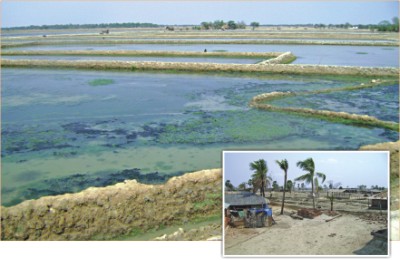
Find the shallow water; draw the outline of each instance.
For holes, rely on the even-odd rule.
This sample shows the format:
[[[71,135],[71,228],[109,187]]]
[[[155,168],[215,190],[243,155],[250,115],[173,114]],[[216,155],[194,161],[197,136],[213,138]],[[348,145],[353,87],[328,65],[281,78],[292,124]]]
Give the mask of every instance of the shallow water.
[[[273,91],[303,91],[342,87],[361,83],[343,79],[295,76],[288,76],[284,78],[259,76],[248,77],[231,74],[214,75],[208,74],[179,74],[81,71],[75,70],[21,69],[3,68],[2,76],[2,204],[11,205],[26,199],[36,198],[44,195],[78,191],[88,186],[99,185],[108,185],[125,178],[135,178],[145,182],[162,182],[170,176],[207,168],[221,167],[221,150],[226,149],[277,149],[282,150],[295,149],[356,149],[366,144],[398,140],[397,132],[376,128],[367,128],[332,123],[311,118],[257,110],[248,108],[248,101],[257,94]],[[388,114],[396,110],[392,101],[396,93],[380,100]],[[374,95],[361,94],[362,98],[375,99]],[[375,107],[365,107],[365,112],[372,113]],[[345,110],[348,106],[339,104],[335,108]]]
[[[270,102],[270,103],[278,106],[289,107],[309,108],[318,110],[341,111],[358,114],[366,114],[377,118],[384,121],[389,121],[398,122],[399,120],[398,113],[395,112],[399,110],[399,104],[398,100],[399,94],[399,90],[398,85],[387,85],[389,86],[371,88],[354,91],[350,91],[336,92],[332,93],[290,97]]]
[[[209,63],[232,64],[254,64],[259,62],[263,60],[258,58],[257,59],[245,58],[214,58],[192,57],[132,57],[110,56],[51,56],[37,55],[39,56],[29,55],[24,55],[22,56],[5,56],[6,59],[22,59],[45,60],[73,60],[71,61],[80,60],[109,60],[132,61],[146,61],[169,62],[190,62]]]
[[[202,52],[205,48],[210,52],[220,51],[239,52],[284,52],[291,51],[298,58],[292,63],[297,64],[314,64],[331,65],[354,66],[376,67],[380,66],[385,67],[399,67],[399,47],[365,46],[341,46],[319,45],[299,45],[249,44],[119,44],[117,45],[89,45],[85,46],[79,45],[67,45],[29,46],[12,49],[25,50],[117,50],[150,50],[173,51],[198,51]]]

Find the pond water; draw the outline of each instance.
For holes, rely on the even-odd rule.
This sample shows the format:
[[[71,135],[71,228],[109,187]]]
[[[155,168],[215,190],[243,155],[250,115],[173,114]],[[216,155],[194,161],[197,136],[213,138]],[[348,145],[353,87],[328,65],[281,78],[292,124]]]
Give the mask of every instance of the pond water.
[[[399,94],[399,89],[398,85],[389,85],[387,86],[363,89],[355,91],[351,91],[335,92],[327,94],[305,95],[290,97],[270,102],[273,105],[285,107],[293,107],[308,108],[320,110],[339,111],[344,111],[357,114],[367,114],[375,117],[381,120],[386,121],[398,122],[399,120],[398,113],[395,112],[399,110],[399,104],[398,100]]]
[[[328,77],[285,76],[285,78],[260,76],[247,76],[232,74],[173,74],[153,73],[34,69],[3,68],[1,81],[2,89],[2,205],[12,205],[27,199],[37,198],[45,195],[79,191],[90,186],[105,186],[128,179],[137,179],[142,182],[153,183],[164,182],[171,176],[202,169],[221,167],[221,150],[226,149],[295,149],[358,149],[361,145],[398,140],[398,133],[389,130],[345,125],[282,113],[262,111],[248,108],[248,102],[256,94],[273,91],[303,91],[342,87],[357,84],[366,80]],[[381,106],[390,113],[396,114],[394,103],[398,102],[398,92],[381,99]],[[337,104],[334,109],[346,111],[350,106]],[[376,107],[365,107],[363,112],[371,114]],[[364,98],[375,98],[374,93],[360,94]],[[332,100],[337,97],[327,97]]]
[[[319,45],[299,45],[249,44],[119,44],[117,45],[90,45],[86,46],[78,45],[61,45],[27,46],[12,49],[19,50],[111,50],[150,50],[173,51],[198,51],[202,52],[205,48],[210,52],[220,51],[237,52],[284,52],[291,51],[298,58],[292,63],[297,64],[313,64],[374,67],[376,66],[389,67],[399,67],[399,47],[365,46],[341,46]]]
[[[6,59],[16,59],[53,60],[109,60],[132,61],[146,61],[169,62],[192,62],[209,63],[232,64],[255,64],[266,59],[238,58],[214,58],[192,57],[132,57],[110,56],[47,56],[39,55],[35,56],[27,55],[23,55],[21,56],[5,56]]]

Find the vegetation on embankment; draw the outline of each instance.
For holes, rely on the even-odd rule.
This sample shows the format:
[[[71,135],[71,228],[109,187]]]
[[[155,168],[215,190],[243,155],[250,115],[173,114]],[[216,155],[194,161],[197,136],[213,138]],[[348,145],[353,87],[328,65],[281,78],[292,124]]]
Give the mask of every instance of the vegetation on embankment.
[[[272,111],[283,112],[302,115],[345,124],[352,124],[385,128],[394,131],[399,131],[399,124],[395,122],[383,121],[371,116],[365,115],[352,114],[345,112],[339,112],[323,110],[319,110],[304,108],[284,107],[280,107],[269,104],[267,102],[292,96],[300,96],[343,91],[351,91],[379,86],[383,84],[394,83],[394,81],[390,82],[386,81],[376,81],[368,84],[362,84],[358,86],[353,86],[342,88],[329,89],[306,92],[271,92],[258,95],[252,98],[249,105],[254,108]]]
[[[146,71],[174,71],[197,72],[227,72],[256,73],[261,72],[265,73],[278,74],[318,75],[342,75],[367,76],[385,76],[398,77],[399,73],[399,68],[369,67],[342,66],[320,65],[279,64],[229,64],[207,63],[185,62],[172,62],[130,61],[86,61],[82,60],[78,61],[58,60],[11,60],[3,59],[1,67],[21,67],[65,68],[82,69],[101,70],[109,70]]]
[[[54,50],[48,51],[34,50],[26,51],[14,50],[12,51],[4,51],[0,54],[3,56],[27,56],[31,55],[44,56],[108,56],[145,57],[209,57],[232,58],[264,58],[268,59],[272,58],[276,58],[281,55],[286,54],[281,52],[204,52],[182,51],[167,51],[145,50],[114,50],[110,51],[98,50],[64,50],[60,51]]]
[[[130,180],[111,186],[100,188],[90,188],[78,193],[44,197],[39,199],[26,201],[11,207],[1,207],[1,240],[98,240],[109,239],[136,231],[140,233],[148,230],[161,228],[172,224],[190,222],[203,217],[218,214],[221,210],[222,195],[221,191],[222,181],[221,169],[214,169],[195,172],[172,178],[166,183],[162,185],[147,185],[138,183],[134,180]]]

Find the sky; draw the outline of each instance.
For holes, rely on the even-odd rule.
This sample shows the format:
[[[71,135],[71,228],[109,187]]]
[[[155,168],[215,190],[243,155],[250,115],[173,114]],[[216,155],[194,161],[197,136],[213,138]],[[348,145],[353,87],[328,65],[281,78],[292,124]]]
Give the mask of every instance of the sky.
[[[360,185],[365,185],[369,188],[373,185],[377,185],[381,187],[388,187],[388,177],[389,173],[388,162],[388,153],[384,152],[348,151],[344,152],[334,151],[335,152],[319,151],[312,152],[306,151],[285,151],[267,152],[255,151],[243,152],[225,151],[223,155],[223,160],[224,182],[229,179],[233,185],[237,187],[240,183],[248,181],[254,172],[250,169],[249,164],[260,159],[264,159],[267,163],[268,170],[267,175],[272,177],[272,179],[277,181],[279,185],[283,186],[284,176],[283,171],[275,161],[278,160],[287,159],[289,167],[288,170],[288,180],[292,180],[306,173],[296,165],[298,161],[303,161],[309,158],[313,159],[315,166],[315,171],[323,173],[327,176],[324,184],[328,185],[328,181],[332,180],[334,184],[340,182],[343,188],[349,187],[351,188]]]
[[[35,1],[1,0],[1,27],[5,28],[10,27],[36,25],[69,24],[111,23],[136,22],[147,22],[168,25],[181,25],[185,24],[196,25],[204,21],[225,20],[243,21],[249,24],[254,21],[264,24],[306,24],[310,23],[339,24],[348,22],[352,24],[376,24],[384,20],[390,20],[394,17],[398,17],[399,9],[398,1],[377,0],[372,1],[286,1],[164,1]]]

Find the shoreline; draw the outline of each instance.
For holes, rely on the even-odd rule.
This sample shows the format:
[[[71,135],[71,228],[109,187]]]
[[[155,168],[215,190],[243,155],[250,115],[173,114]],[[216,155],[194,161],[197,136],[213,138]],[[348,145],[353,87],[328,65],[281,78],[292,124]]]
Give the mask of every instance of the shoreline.
[[[2,59],[1,66],[6,67],[51,68],[67,68],[93,70],[114,70],[137,71],[174,71],[197,72],[229,72],[252,73],[256,72],[286,74],[321,75],[343,75],[366,76],[381,76],[398,77],[400,69],[393,67],[367,67],[345,66],[321,65],[284,64],[230,64],[208,63],[184,62],[166,62],[138,61],[93,61],[81,60],[77,61],[59,60],[16,60]]]
[[[130,180],[110,186],[97,188],[90,188],[78,193],[42,197],[36,200],[28,200],[11,207],[1,207],[1,240],[104,240],[130,233],[138,229],[144,231],[177,223],[185,223],[201,217],[219,213],[222,197],[221,191],[222,181],[222,174],[220,168],[189,173],[169,179],[165,184],[155,185],[148,185],[139,183],[135,180]]]

